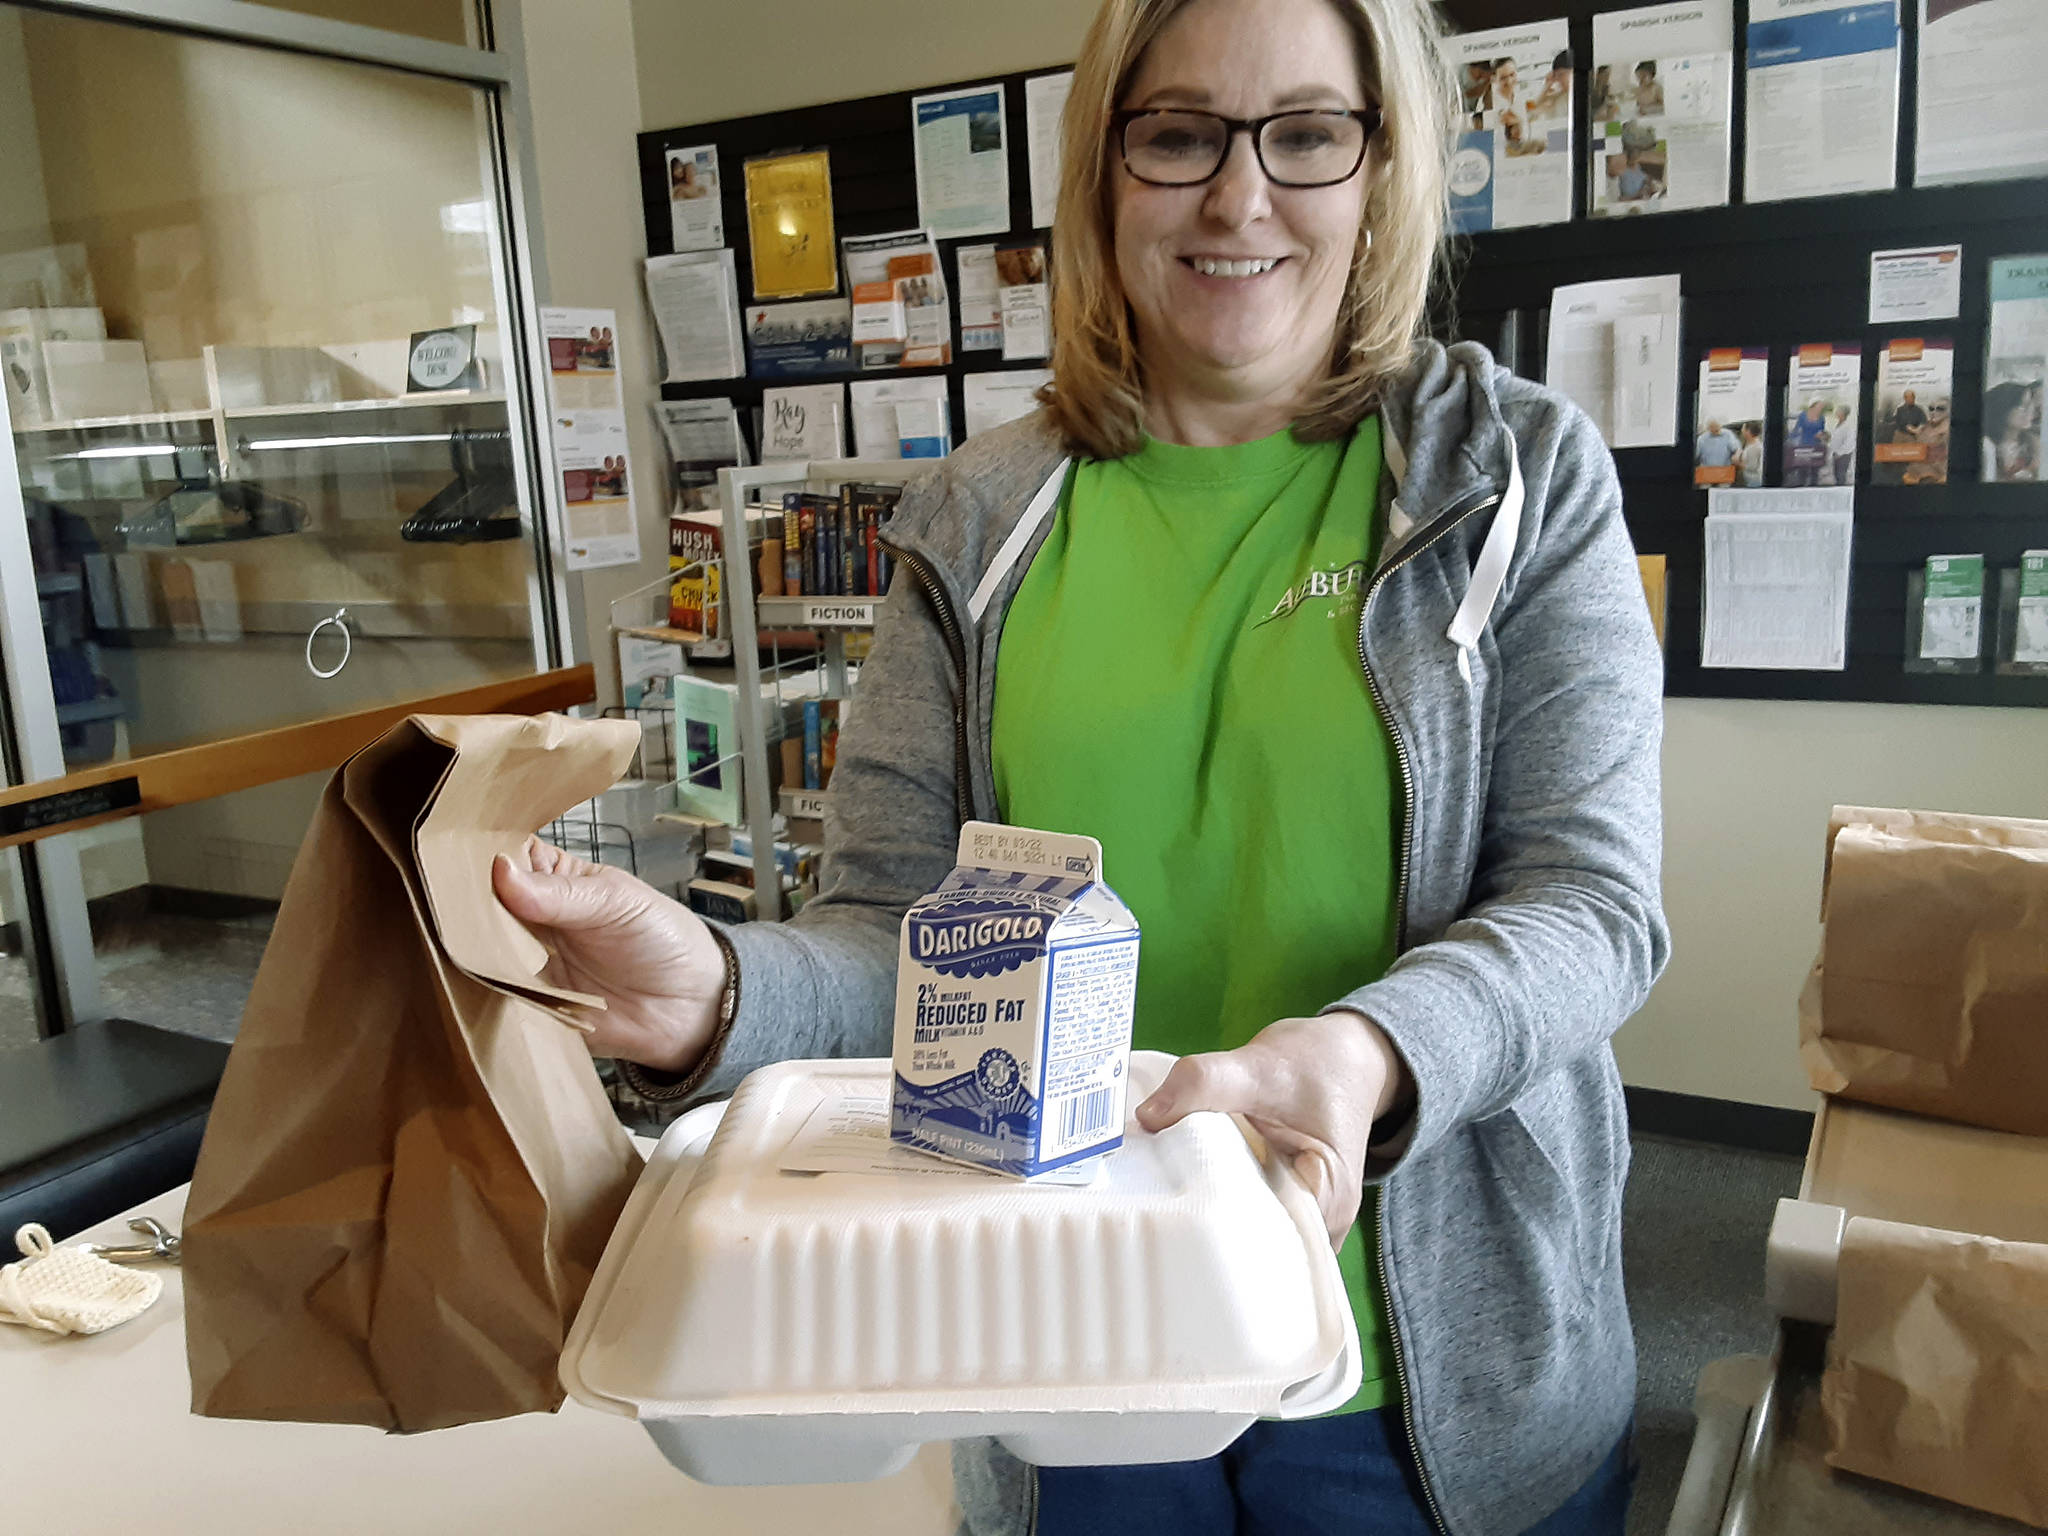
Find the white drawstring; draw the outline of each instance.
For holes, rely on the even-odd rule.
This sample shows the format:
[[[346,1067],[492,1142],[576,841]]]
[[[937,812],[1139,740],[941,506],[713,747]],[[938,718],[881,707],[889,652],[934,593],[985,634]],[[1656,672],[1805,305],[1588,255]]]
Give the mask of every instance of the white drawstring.
[[[1504,499],[1493,520],[1473,570],[1468,591],[1445,635],[1458,649],[1459,672],[1469,688],[1473,681],[1471,660],[1481,634],[1504,585],[1517,543],[1526,493],[1512,432],[1508,433],[1509,479]]]

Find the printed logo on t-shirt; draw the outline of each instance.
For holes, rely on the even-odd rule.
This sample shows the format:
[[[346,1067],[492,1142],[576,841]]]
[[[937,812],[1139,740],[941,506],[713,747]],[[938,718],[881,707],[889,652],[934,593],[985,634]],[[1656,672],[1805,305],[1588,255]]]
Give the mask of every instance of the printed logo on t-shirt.
[[[1357,595],[1364,586],[1367,574],[1366,561],[1358,560],[1344,565],[1311,571],[1299,582],[1282,594],[1271,610],[1252,627],[1258,627],[1289,616],[1305,605],[1321,600],[1331,603],[1324,616],[1338,618],[1340,610],[1354,607]]]

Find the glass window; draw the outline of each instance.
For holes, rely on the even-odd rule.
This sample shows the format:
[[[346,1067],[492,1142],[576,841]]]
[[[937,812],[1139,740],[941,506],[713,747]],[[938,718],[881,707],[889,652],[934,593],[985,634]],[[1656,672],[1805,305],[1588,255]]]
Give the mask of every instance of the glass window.
[[[415,37],[479,47],[480,33],[474,0],[255,0],[258,4],[299,14],[381,28]]]

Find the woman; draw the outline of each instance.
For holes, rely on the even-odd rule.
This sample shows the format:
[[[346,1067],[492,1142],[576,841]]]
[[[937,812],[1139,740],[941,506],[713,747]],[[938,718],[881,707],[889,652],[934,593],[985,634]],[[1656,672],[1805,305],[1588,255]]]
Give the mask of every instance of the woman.
[[[1981,450],[1984,480],[1999,482],[2029,482],[2040,478],[2040,429],[2042,421],[2042,387],[2039,381],[2007,381],[1992,386],[1985,391]]]
[[[981,435],[907,490],[889,534],[900,566],[840,749],[825,889],[795,921],[713,931],[640,884],[535,845],[532,874],[499,866],[502,899],[554,937],[564,982],[613,1000],[591,1043],[657,1091],[700,1097],[779,1057],[887,1053],[900,916],[950,868],[958,824],[970,815],[1100,836],[1115,886],[1145,924],[1135,1039],[1184,1057],[1136,1116],[1155,1132],[1198,1109],[1242,1112],[1297,1163],[1322,1205],[1359,1320],[1366,1381],[1346,1413],[1254,1428],[1218,1459],[1158,1467],[1029,1469],[984,1441],[956,1447],[958,1490],[974,1532],[1456,1531],[1462,1536],[1622,1530],[1635,1376],[1618,1241],[1627,1126],[1608,1036],[1642,1000],[1667,951],[1658,899],[1660,666],[1606,448],[1582,412],[1463,347],[1416,341],[1440,247],[1455,85],[1438,61],[1426,0],[1107,0],[1085,43],[1066,111],[1056,255],[1054,383],[1038,415]]]

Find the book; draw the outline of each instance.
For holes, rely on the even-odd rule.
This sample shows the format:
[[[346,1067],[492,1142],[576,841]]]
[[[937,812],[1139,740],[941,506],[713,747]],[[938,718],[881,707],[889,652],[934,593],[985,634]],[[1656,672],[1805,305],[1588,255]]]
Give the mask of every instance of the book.
[[[807,700],[804,705],[803,772],[803,787],[808,790],[822,789],[822,717],[821,700]]]
[[[856,580],[857,576],[864,577],[864,568],[858,558],[858,538],[859,508],[851,498],[843,495],[837,515],[839,528],[839,594],[844,595],[865,595],[864,581]]]
[[[1954,341],[1949,338],[1900,338],[1887,343],[1880,353],[1874,402],[1872,483],[1886,485],[1929,485],[1946,483],[1950,444]]]
[[[731,825],[741,817],[741,778],[736,727],[738,691],[732,687],[685,674],[674,679],[676,723],[675,735],[678,758],[677,809]]]
[[[1790,363],[1785,406],[1785,431],[1782,455],[1783,483],[1786,487],[1850,486],[1855,485],[1862,370],[1862,356],[1860,343],[1812,343],[1799,345]]]
[[[801,493],[789,492],[783,496],[783,591],[790,595],[800,595],[804,589],[803,547],[801,535]]]
[[[1693,478],[1695,485],[1761,487],[1764,483],[1764,442],[1769,360],[1768,348],[1718,348],[1710,350],[1700,362]]]
[[[693,912],[717,922],[735,924],[754,920],[758,914],[755,892],[750,888],[720,880],[699,878],[691,881],[686,889],[687,904]]]
[[[668,567],[670,572],[669,626],[709,638],[721,638],[723,626],[722,580],[723,514],[699,511],[670,515]]]

